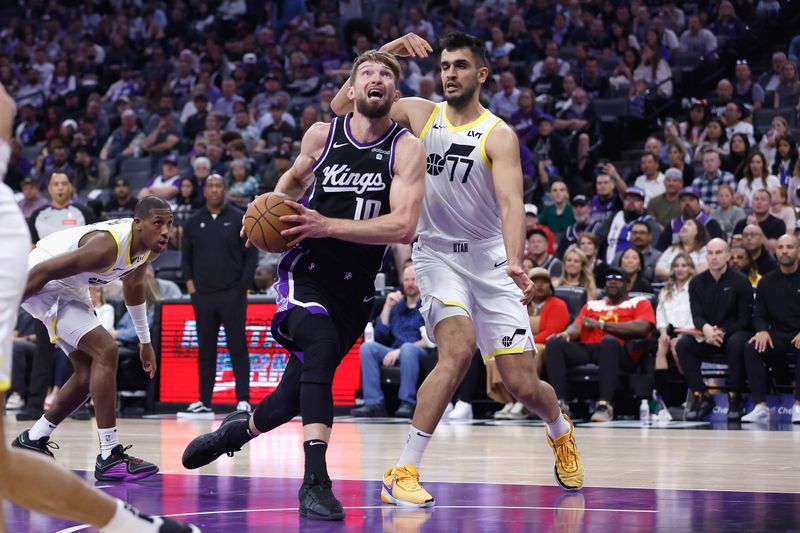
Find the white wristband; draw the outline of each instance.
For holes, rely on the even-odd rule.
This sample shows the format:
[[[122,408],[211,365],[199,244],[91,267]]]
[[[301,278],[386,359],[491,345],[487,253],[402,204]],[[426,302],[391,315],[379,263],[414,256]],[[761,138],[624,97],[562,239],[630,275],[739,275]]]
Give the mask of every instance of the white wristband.
[[[7,171],[8,163],[10,160],[11,152],[11,148],[9,144],[4,140],[0,139],[0,181],[1,183],[4,179]]]
[[[151,341],[149,328],[147,318],[146,302],[138,305],[128,305],[126,306],[130,315],[138,338],[141,344],[149,344]]]

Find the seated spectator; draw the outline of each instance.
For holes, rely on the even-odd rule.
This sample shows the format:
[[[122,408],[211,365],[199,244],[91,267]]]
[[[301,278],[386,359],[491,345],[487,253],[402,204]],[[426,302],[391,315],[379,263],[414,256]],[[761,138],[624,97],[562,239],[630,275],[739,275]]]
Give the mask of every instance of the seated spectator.
[[[640,157],[640,168],[643,174],[636,178],[634,185],[645,192],[645,206],[646,208],[651,200],[665,192],[664,180],[665,176],[659,170],[658,157],[648,152],[644,154]]]
[[[735,133],[740,133],[746,135],[751,146],[755,144],[753,125],[745,120],[749,115],[748,111],[741,102],[734,101],[729,103],[725,106],[725,110],[722,117],[726,126],[726,134],[730,137]]]
[[[116,178],[111,193],[111,198],[103,205],[103,212],[107,218],[118,218],[119,214],[125,214],[125,216],[131,216],[135,207],[137,200],[131,194],[130,186],[128,180],[124,178]]]
[[[30,390],[30,384],[33,377],[33,365],[37,352],[35,319],[20,307],[17,312],[17,321],[11,334],[12,342],[12,368],[10,393],[7,398],[5,406],[6,410],[17,410],[25,408],[28,402]]]
[[[559,63],[560,59],[548,56],[543,62],[538,63],[534,67],[534,73],[531,78],[533,80],[532,85],[532,89],[536,94],[541,95],[546,94],[556,98],[563,85],[563,77],[559,73]],[[536,67],[540,64],[542,64],[541,74],[536,75]],[[569,64],[563,61],[562,64],[569,68]]]
[[[718,188],[717,195],[718,206],[711,214],[711,218],[719,224],[723,232],[727,235],[733,235],[733,229],[740,220],[744,220],[747,216],[742,208],[734,204],[734,198],[733,189],[728,185],[722,185]]]
[[[724,0],[719,4],[718,11],[718,15],[711,28],[714,33],[723,43],[727,40],[736,40],[743,36],[748,27],[736,16],[735,9],[732,3],[728,0]]]
[[[573,212],[573,208],[569,200],[569,192],[566,185],[563,181],[554,181],[550,188],[550,196],[553,203],[544,207],[539,219],[540,224],[547,226],[552,232],[556,240],[559,240],[568,227],[576,221]]]
[[[173,281],[156,277],[155,271],[152,264],[148,264],[146,269],[145,276],[147,280],[154,280],[158,288],[158,300],[175,299],[180,299],[183,295],[178,285]]]
[[[729,267],[740,272],[746,276],[754,289],[757,287],[762,277],[759,273],[748,251],[742,244],[730,246],[730,258],[728,263]]]
[[[666,145],[666,164],[667,168],[673,168],[680,171],[684,186],[691,184],[695,177],[695,172],[694,167],[689,164],[691,160],[686,143],[681,138],[677,138]]]
[[[89,293],[93,309],[101,326],[114,336],[115,334],[115,312],[113,306],[107,303],[105,297],[102,287],[89,287]]]
[[[536,364],[537,372],[541,377],[544,366],[544,359],[545,343],[549,337],[562,331],[567,327],[569,320],[569,313],[565,302],[554,296],[553,282],[547,270],[540,268],[535,268],[528,274],[534,285],[532,301],[528,304],[528,313],[536,347]]]
[[[25,177],[30,176],[32,166],[30,162],[23,153],[22,144],[17,140],[12,138],[9,143],[11,151],[7,165],[7,169],[5,177],[5,182],[10,188],[16,192],[21,191],[21,183]]]
[[[684,183],[682,174],[680,170],[676,168],[669,168],[664,174],[664,192],[652,198],[647,206],[647,211],[658,223],[663,228],[669,225],[672,219],[680,216],[680,200],[679,195]]]
[[[675,257],[681,254],[687,255],[691,258],[696,271],[698,273],[705,271],[707,267],[705,256],[706,254],[706,244],[710,240],[705,226],[694,219],[687,219],[681,228],[678,234],[678,242],[668,247],[661,256],[656,264],[655,275],[658,280],[665,280],[669,277],[672,263]]]
[[[598,229],[598,233],[601,237],[605,237],[606,243],[605,261],[610,264],[614,261],[615,256],[631,246],[630,239],[630,230],[634,221],[642,221],[648,224],[654,236],[660,234],[660,229],[654,219],[644,211],[645,192],[637,187],[628,187],[623,197],[623,209],[609,219]]]
[[[591,201],[591,219],[593,223],[601,224],[612,217],[623,208],[622,196],[625,192],[627,187],[614,166],[609,162],[601,162],[595,170],[596,176],[595,186],[596,192]]]
[[[772,196],[770,214],[783,221],[786,225],[787,231],[794,227],[797,219],[795,209],[789,205],[787,191],[783,187],[775,186],[771,188]]]
[[[678,235],[685,221],[691,219],[695,219],[705,225],[710,238],[724,238],[724,234],[718,222],[702,209],[699,197],[700,193],[698,188],[694,186],[682,188],[679,196],[681,211],[681,215],[673,219],[665,228],[657,242],[656,248],[659,250],[666,250],[670,245],[678,243]]]
[[[39,155],[36,159],[31,174],[39,177],[39,187],[41,191],[46,190],[48,186],[49,176],[54,172],[66,173],[72,181],[74,174],[74,169],[69,161],[70,155],[70,150],[64,139],[58,135],[54,135],[48,139],[47,146]]]
[[[679,253],[672,260],[669,268],[670,272],[665,285],[659,294],[656,312],[656,327],[659,334],[655,365],[655,387],[660,396],[665,396],[667,385],[668,356],[671,356],[680,372],[681,368],[675,348],[679,339],[686,334],[696,338],[703,334],[693,326],[689,297],[689,282],[697,274],[693,260],[688,254]]]
[[[208,97],[201,93],[194,96],[192,101],[196,110],[184,120],[183,133],[183,137],[192,142],[205,130],[206,122],[209,115],[208,108]]]
[[[273,286],[276,279],[276,270],[274,265],[268,264],[261,264],[255,269],[254,280],[254,284],[258,293],[270,297],[276,297],[277,293]]]
[[[538,209],[535,204],[526,203],[524,206],[526,230],[526,236],[529,236],[528,232],[532,229],[537,228],[543,231],[547,235],[548,245],[548,253],[552,254],[555,253],[555,246],[556,242],[551,230],[546,226],[540,224],[538,217]],[[526,239],[524,257],[528,257],[528,243]]]
[[[799,98],[800,96],[800,78],[797,65],[791,61],[786,61],[783,65],[779,82],[774,90],[772,104],[773,108],[791,107],[795,108],[800,106]]]
[[[584,63],[584,68],[578,80],[580,85],[587,95],[590,100],[607,97],[610,90],[608,78],[600,72],[599,62],[596,56],[588,56]]]
[[[48,203],[47,199],[43,197],[39,189],[38,183],[32,176],[27,176],[22,180],[21,185],[23,197],[18,203],[18,205],[26,219],[30,218],[33,212],[37,211],[38,209],[47,205]]]
[[[734,234],[743,234],[746,225],[758,224],[766,240],[764,244],[768,252],[771,254],[775,252],[777,238],[786,233],[786,225],[784,221],[770,214],[772,195],[768,190],[763,189],[755,191],[752,195],[751,202],[752,214],[745,219],[738,222],[734,228]]]
[[[139,341],[130,313],[126,311],[117,325],[115,339],[118,344],[129,345],[138,345]],[[154,277],[145,276],[144,282],[145,288],[145,301],[147,309],[147,317],[148,327],[152,329],[154,320],[156,304],[161,298],[159,287]]]
[[[541,185],[545,187],[552,181],[560,179],[565,173],[569,159],[569,155],[567,149],[559,135],[554,134],[554,117],[543,113],[538,119],[537,126],[538,130],[536,135],[532,137],[528,145],[534,157]]]
[[[768,175],[768,169],[764,155],[757,151],[753,151],[748,156],[743,166],[743,177],[739,180],[736,193],[736,197],[737,203],[746,209],[750,207],[752,194],[758,190],[771,190],[775,187],[780,187],[780,181],[776,176]]]
[[[258,187],[258,182],[256,178],[249,173],[247,161],[242,159],[236,159],[231,162],[229,171],[226,177],[229,184],[228,191],[228,200],[239,208],[246,210],[249,203],[254,197]]]
[[[792,408],[792,423],[800,423],[800,320],[800,310],[798,297],[786,298],[787,294],[795,295],[800,293],[800,272],[798,268],[798,240],[792,235],[783,235],[778,239],[777,252],[780,269],[765,276],[757,286],[753,315],[753,328],[756,332],[744,348],[744,355],[747,376],[752,392],[754,409],[742,418],[742,422],[769,422],[770,414],[767,404],[768,380],[768,368],[774,373],[783,372],[788,374],[787,359],[795,359],[795,402]]]
[[[771,168],[771,173],[779,178],[781,185],[786,187],[793,174],[794,169],[797,167],[799,159],[797,145],[792,136],[788,133],[778,139],[776,151],[773,164]]]
[[[416,397],[421,361],[427,354],[425,349],[426,343],[421,337],[421,328],[425,325],[422,316],[419,312],[421,302],[413,265],[408,265],[403,274],[403,292],[397,291],[388,294],[380,315],[375,321],[375,342],[367,342],[361,345],[361,359],[362,389],[364,394],[365,406],[350,411],[352,415],[358,417],[374,417],[387,415],[384,405],[384,397],[381,388],[380,367],[400,366],[401,382],[398,395],[400,404],[394,416],[411,419],[416,403]]]
[[[777,140],[790,132],[790,127],[786,118],[781,116],[775,116],[772,120],[769,130],[762,137],[758,146],[759,151],[764,155],[768,163],[767,168],[771,169],[775,161],[775,157],[777,146]]]
[[[692,103],[689,109],[688,120],[680,123],[679,128],[680,137],[689,144],[690,148],[694,152],[699,148],[700,138],[706,127],[707,122],[709,118],[708,113],[707,104],[705,100],[699,101],[692,99]]]
[[[586,255],[588,263],[593,274],[598,288],[604,287],[605,275],[608,265],[602,259],[600,255],[600,243],[599,239],[595,233],[584,233],[579,237],[578,244],[578,248]]]
[[[720,353],[727,355],[729,398],[728,420],[740,420],[742,413],[741,391],[744,385],[744,368],[743,353],[746,342],[751,337],[750,326],[753,299],[751,284],[743,274],[728,268],[729,250],[727,243],[721,239],[712,239],[707,246],[707,256],[708,270],[695,276],[689,283],[689,297],[694,327],[702,332],[704,339],[699,343],[691,336],[686,336],[677,341],[676,350],[691,396],[687,402],[684,417],[690,421],[702,420],[712,411],[715,404],[703,380],[701,372],[701,361]]]
[[[748,253],[753,268],[760,277],[778,268],[777,264],[766,246],[764,234],[762,228],[755,224],[747,224],[741,233],[742,237],[742,245]]]
[[[14,132],[14,137],[24,146],[35,146],[44,140],[44,131],[36,116],[36,109],[31,103],[20,106],[21,119]]]
[[[173,125],[172,114],[170,108],[161,108],[158,112],[158,122],[156,126],[145,138],[141,147],[150,154],[151,160],[151,169],[156,169],[172,150],[175,149],[180,141],[181,135],[177,127]]]
[[[750,68],[747,60],[741,59],[736,61],[734,93],[734,100],[743,104],[750,110],[756,110],[761,108],[764,104],[764,92],[763,88],[753,81]]]
[[[276,153],[264,172],[261,183],[262,192],[272,192],[281,176],[291,168],[293,161],[291,152],[288,143],[284,143]]]
[[[548,253],[548,238],[547,233],[540,227],[528,230],[527,235],[528,244],[526,257],[530,259],[535,267],[545,268],[553,278],[558,278],[562,272],[562,262],[554,256]]]
[[[612,421],[614,417],[612,402],[616,391],[619,372],[633,372],[641,354],[628,353],[623,344],[625,340],[648,337],[655,324],[654,310],[645,297],[629,297],[627,285],[629,278],[627,272],[611,266],[606,273],[606,297],[601,300],[593,300],[585,304],[577,318],[565,331],[550,337],[546,344],[545,365],[549,381],[555,390],[560,405],[565,405],[568,398],[567,368],[590,363],[599,365],[599,400],[590,420],[596,422]]]
[[[140,151],[145,137],[137,125],[136,120],[136,113],[131,109],[126,109],[121,115],[120,119],[121,123],[120,127],[113,131],[107,140],[100,152],[100,159],[105,161],[122,157],[138,157]]]
[[[150,195],[158,196],[169,201],[174,199],[178,194],[178,184],[180,180],[180,176],[178,172],[178,160],[176,156],[171,155],[164,158],[162,165],[162,174],[150,179],[146,184],[139,192],[137,196],[140,199]]]
[[[108,187],[110,171],[104,162],[98,161],[91,155],[89,149],[85,146],[79,146],[74,153],[74,175],[75,187],[78,191],[102,189]]]
[[[572,246],[577,246],[579,237],[584,233],[593,231],[597,224],[590,219],[591,207],[584,195],[576,195],[572,200],[572,209],[575,222],[566,228],[562,235],[557,248],[557,257],[562,258],[566,250]]]
[[[722,169],[731,173],[737,182],[744,176],[744,169],[746,165],[746,161],[750,153],[750,142],[747,136],[741,133],[735,133],[730,136],[729,147],[729,153],[724,159]]]
[[[629,292],[644,293],[654,293],[652,286],[644,277],[643,273],[644,263],[644,259],[643,254],[634,248],[629,248],[620,253],[620,268],[628,273],[629,279],[627,286]]]
[[[263,128],[260,135],[260,139],[254,148],[254,152],[271,154],[277,151],[280,143],[286,141],[292,142],[296,136],[296,128],[284,120],[285,108],[281,102],[276,102],[270,105],[270,113],[272,120],[270,124]]]
[[[563,259],[563,267],[561,275],[552,282],[557,287],[567,286],[584,288],[587,294],[587,298],[591,300],[597,298],[597,289],[593,273],[586,256],[578,247],[571,247],[565,253]]]
[[[509,120],[512,114],[518,110],[518,101],[520,90],[516,86],[516,81],[512,72],[503,72],[500,76],[500,90],[492,98],[489,107],[491,112],[507,121]]]
[[[634,221],[630,228],[630,241],[631,247],[639,252],[643,258],[642,275],[643,279],[649,283],[653,283],[655,276],[655,267],[662,253],[651,246],[652,240],[652,235],[650,225],[643,221]],[[623,252],[616,254],[611,264],[618,267],[621,266],[621,257]]]
[[[721,155],[719,151],[712,149],[705,149],[702,154],[703,174],[695,178],[692,185],[698,188],[700,195],[700,199],[708,212],[717,207],[716,198],[716,193],[719,186],[723,184],[728,184],[733,187],[736,186],[734,178],[730,173],[721,170]]]
[[[654,91],[662,98],[672,98],[673,87],[671,79],[672,75],[669,65],[652,47],[645,45],[642,49],[640,63],[633,73],[633,81],[646,81],[650,90]]]
[[[694,159],[701,162],[706,151],[716,151],[723,156],[729,152],[728,140],[725,126],[719,118],[715,117],[708,121],[706,127],[699,137]]]

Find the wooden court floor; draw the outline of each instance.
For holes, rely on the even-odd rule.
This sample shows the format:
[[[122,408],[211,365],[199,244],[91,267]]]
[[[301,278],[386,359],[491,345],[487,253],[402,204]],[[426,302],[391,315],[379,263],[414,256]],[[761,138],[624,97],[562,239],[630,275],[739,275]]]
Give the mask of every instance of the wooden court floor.
[[[761,427],[746,427],[740,430],[681,429],[681,422],[663,427],[642,427],[633,422],[608,428],[595,424],[577,425],[576,438],[586,466],[585,495],[595,494],[594,502],[605,501],[604,508],[629,501],[632,494],[697,494],[684,491],[747,493],[749,498],[779,497],[787,518],[777,524],[800,527],[800,426],[788,426],[785,431],[769,431]],[[525,512],[557,513],[555,499],[563,494],[553,481],[553,454],[545,442],[542,424],[509,422],[490,425],[439,425],[420,469],[422,480],[434,489],[441,486],[436,509],[447,508],[447,497],[454,498],[481,486],[492,494],[510,484],[522,490],[539,490],[530,499],[540,499],[544,493],[553,501],[539,505],[528,500],[520,518],[507,522],[508,517],[491,520],[475,531],[535,531],[525,526],[528,520],[543,520],[540,515],[525,517]],[[221,417],[213,421],[162,419],[119,420],[120,442],[134,445],[128,452],[159,465],[164,479],[177,479],[190,484],[201,494],[206,483],[222,483],[221,479],[238,479],[250,488],[282,486],[288,500],[277,510],[288,514],[280,530],[296,530],[296,493],[303,467],[301,422],[295,420],[253,441],[233,458],[224,457],[198,471],[186,471],[179,460],[187,442],[219,425]],[[327,460],[334,486],[349,487],[349,481],[360,483],[358,505],[344,503],[349,516],[360,516],[361,531],[388,530],[385,521],[387,511],[378,498],[382,472],[398,458],[408,429],[407,423],[356,423],[346,417],[335,422]],[[58,463],[77,471],[91,470],[98,450],[94,421],[67,420],[52,436],[61,448],[55,451]],[[9,531],[50,531],[29,524],[43,524],[28,513],[12,508],[6,513]],[[446,510],[435,511],[413,531],[459,530],[435,523]],[[619,529],[606,515],[580,524],[579,530]],[[9,414],[4,421],[9,441],[31,424],[18,422]],[[616,509],[620,512],[660,512],[659,496],[646,496],[654,502],[639,510]],[[647,523],[631,522],[632,530],[662,530],[657,519]],[[221,531],[234,526],[208,522],[203,531]],[[261,531],[252,517],[243,530]],[[183,510],[187,515],[204,513],[176,506],[173,511]],[[62,527],[53,521],[52,531],[78,531]],[[615,493],[609,489],[652,489]],[[747,526],[748,530],[760,529],[761,521]],[[376,509],[378,518],[371,517],[366,509]],[[737,496],[740,507],[749,505]],[[218,485],[208,491],[220,494]],[[164,509],[143,509],[155,513]]]

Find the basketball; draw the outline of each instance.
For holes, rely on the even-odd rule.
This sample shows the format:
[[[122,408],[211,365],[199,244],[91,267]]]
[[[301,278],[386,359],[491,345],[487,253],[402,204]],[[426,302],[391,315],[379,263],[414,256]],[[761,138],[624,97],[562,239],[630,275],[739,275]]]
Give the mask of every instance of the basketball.
[[[250,204],[245,214],[244,225],[246,234],[254,246],[262,250],[273,253],[281,253],[288,250],[288,239],[281,235],[281,231],[292,227],[297,224],[281,222],[280,217],[287,215],[298,214],[296,210],[285,203],[284,200],[288,199],[283,193],[272,193],[262,194]]]

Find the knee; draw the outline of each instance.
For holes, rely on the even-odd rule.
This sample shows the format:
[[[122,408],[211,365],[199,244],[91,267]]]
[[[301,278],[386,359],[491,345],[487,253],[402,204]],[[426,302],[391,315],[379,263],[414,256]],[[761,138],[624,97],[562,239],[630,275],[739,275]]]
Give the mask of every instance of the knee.
[[[407,361],[412,363],[418,360],[421,353],[422,349],[414,343],[408,342],[401,345],[399,354],[399,358],[401,362],[401,364]]]
[[[474,353],[469,349],[465,347],[460,347],[445,351],[439,350],[439,358],[436,366],[453,375],[461,376],[466,373]]]
[[[546,341],[545,348],[545,360],[553,357],[554,352],[559,351],[566,345],[567,341],[559,336],[554,337]]]
[[[374,349],[379,344],[373,341],[369,341],[361,344],[359,351],[362,358],[363,358],[371,354]]]
[[[691,350],[692,343],[696,342],[693,336],[683,336],[675,345],[675,351],[679,358],[683,358],[689,350]]]
[[[606,336],[601,339],[600,343],[601,350],[603,354],[610,353],[616,354],[624,350],[624,345],[617,339],[610,336]]]

